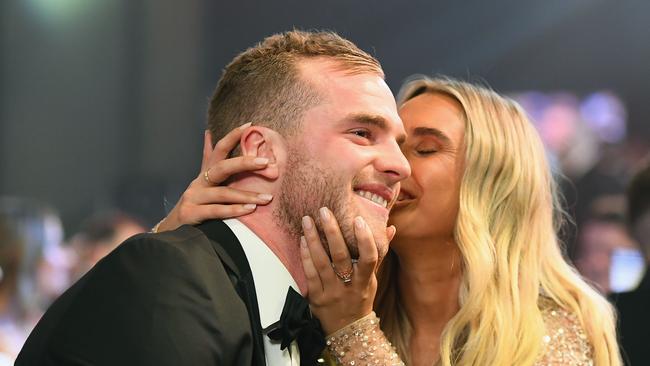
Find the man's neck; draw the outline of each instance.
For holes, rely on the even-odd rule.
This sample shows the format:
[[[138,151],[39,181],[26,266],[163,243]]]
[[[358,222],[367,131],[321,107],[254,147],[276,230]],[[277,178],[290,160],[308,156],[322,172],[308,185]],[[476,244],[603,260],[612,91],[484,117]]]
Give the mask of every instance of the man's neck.
[[[302,265],[298,240],[294,237],[290,235],[276,223],[271,212],[264,212],[269,210],[269,208],[263,208],[258,206],[256,212],[237,218],[259,237],[279,259],[294,279],[302,294],[306,296],[307,290],[307,282]]]

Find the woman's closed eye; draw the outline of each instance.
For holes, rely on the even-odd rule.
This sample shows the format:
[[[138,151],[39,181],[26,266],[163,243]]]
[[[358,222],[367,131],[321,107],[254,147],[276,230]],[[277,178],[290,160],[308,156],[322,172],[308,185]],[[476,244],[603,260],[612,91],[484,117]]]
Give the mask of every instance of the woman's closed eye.
[[[439,149],[437,147],[429,146],[424,146],[420,147],[417,147],[415,150],[418,155],[420,155],[424,156],[433,154],[437,152],[438,152]]]

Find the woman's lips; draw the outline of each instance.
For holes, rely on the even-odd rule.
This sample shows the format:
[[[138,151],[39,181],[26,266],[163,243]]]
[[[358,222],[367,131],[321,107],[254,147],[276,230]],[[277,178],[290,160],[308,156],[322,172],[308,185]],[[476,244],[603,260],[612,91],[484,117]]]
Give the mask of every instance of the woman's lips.
[[[397,201],[398,203],[402,201],[410,200],[414,198],[409,192],[403,189],[401,189],[398,196]]]

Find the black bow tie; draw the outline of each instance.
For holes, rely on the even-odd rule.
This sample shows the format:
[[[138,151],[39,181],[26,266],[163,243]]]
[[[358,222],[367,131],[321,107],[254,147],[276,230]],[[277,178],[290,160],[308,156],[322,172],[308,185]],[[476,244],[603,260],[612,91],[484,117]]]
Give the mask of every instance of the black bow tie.
[[[306,365],[316,365],[319,358],[325,346],[325,341],[323,332],[318,319],[311,316],[308,301],[304,298],[291,287],[289,287],[282,313],[276,329],[272,330],[268,335],[272,340],[281,341],[281,349],[283,350],[289,346],[293,340],[297,341],[300,353],[301,364]]]

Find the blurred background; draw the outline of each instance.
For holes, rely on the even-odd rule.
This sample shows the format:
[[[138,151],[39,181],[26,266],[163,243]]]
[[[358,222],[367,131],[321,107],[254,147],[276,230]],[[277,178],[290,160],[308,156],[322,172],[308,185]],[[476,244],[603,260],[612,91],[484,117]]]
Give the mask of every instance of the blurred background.
[[[567,198],[567,209],[578,225],[564,230],[568,256],[604,293],[634,288],[644,270],[637,243],[626,232],[623,192],[631,173],[650,147],[650,111],[650,2],[593,0],[503,1],[249,1],[226,2],[210,0],[4,0],[0,2],[0,330],[0,358],[13,358],[28,330],[53,298],[124,238],[150,227],[163,217],[199,170],[207,101],[225,65],[234,55],[270,34],[294,28],[334,30],[379,58],[394,93],[410,74],[444,74],[486,84],[517,99],[531,114],[546,144]]]

